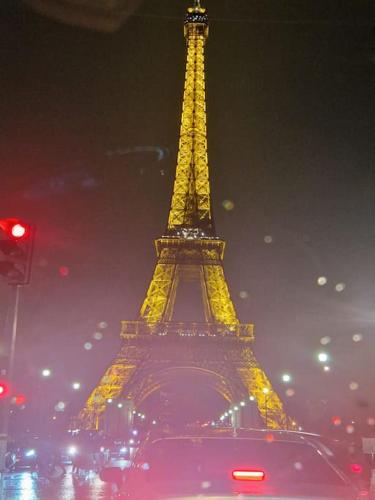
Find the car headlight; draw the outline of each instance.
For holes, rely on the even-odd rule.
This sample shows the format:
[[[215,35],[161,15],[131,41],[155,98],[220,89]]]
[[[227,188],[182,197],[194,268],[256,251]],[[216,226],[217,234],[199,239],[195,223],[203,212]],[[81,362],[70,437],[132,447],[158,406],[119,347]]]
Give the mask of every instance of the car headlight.
[[[67,451],[68,455],[73,456],[77,454],[78,452],[78,450],[76,446],[70,446]]]

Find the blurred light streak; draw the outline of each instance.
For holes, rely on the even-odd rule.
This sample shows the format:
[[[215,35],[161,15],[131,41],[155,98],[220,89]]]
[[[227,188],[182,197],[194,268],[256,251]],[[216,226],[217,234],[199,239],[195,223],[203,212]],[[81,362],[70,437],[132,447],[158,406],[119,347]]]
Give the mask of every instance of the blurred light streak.
[[[137,153],[155,153],[157,157],[157,161],[161,161],[165,159],[165,158],[169,156],[169,149],[158,146],[134,146],[136,147],[120,148],[106,151],[106,156],[110,157],[115,156],[120,156],[129,155]]]

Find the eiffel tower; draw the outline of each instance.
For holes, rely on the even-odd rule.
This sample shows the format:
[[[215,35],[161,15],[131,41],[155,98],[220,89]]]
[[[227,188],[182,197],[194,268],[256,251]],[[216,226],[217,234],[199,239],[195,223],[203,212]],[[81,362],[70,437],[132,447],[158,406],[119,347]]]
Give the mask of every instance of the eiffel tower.
[[[269,428],[286,428],[293,423],[285,413],[282,403],[255,357],[251,346],[254,339],[253,325],[240,323],[231,299],[223,268],[225,241],[216,235],[212,214],[207,149],[204,56],[204,49],[209,30],[206,9],[201,7],[200,0],[194,0],[193,7],[188,8],[184,24],[184,30],[187,46],[187,58],[177,166],[166,233],[155,241],[157,261],[153,276],[136,321],[122,321],[121,337],[123,342],[119,352],[89,397],[78,417],[79,427],[87,429],[102,429],[108,403],[114,400],[131,400],[137,408],[148,396],[180,376],[191,374],[220,394],[231,404],[252,396],[258,403],[259,413]],[[174,319],[176,296],[180,288],[188,283],[197,285],[202,301],[202,321],[178,321]],[[267,405],[263,404],[267,392]]]

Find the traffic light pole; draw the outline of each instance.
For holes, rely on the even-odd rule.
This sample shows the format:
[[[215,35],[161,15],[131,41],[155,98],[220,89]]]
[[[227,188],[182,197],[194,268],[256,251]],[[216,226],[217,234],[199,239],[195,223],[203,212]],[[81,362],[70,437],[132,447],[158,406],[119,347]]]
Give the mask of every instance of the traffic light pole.
[[[8,395],[1,404],[2,408],[0,436],[0,497],[1,499],[4,488],[4,484],[5,463],[7,447],[9,426],[10,406],[11,399]],[[17,330],[20,293],[21,285],[14,285],[14,295],[12,307],[12,318],[11,339],[9,353],[7,373],[7,378],[12,388],[14,367],[15,351],[16,346]]]

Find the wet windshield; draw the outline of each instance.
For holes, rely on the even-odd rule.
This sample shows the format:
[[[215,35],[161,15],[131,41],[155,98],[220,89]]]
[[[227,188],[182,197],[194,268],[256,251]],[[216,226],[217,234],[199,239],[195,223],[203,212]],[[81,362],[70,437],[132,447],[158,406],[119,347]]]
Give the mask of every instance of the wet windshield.
[[[287,500],[307,497],[289,490],[298,486],[318,497],[330,488],[355,488],[355,494],[375,487],[375,92],[374,0],[0,0],[0,483],[5,489],[4,500],[111,500],[131,487],[137,500],[151,500],[156,482],[178,491],[214,491],[218,495],[252,489]]]

